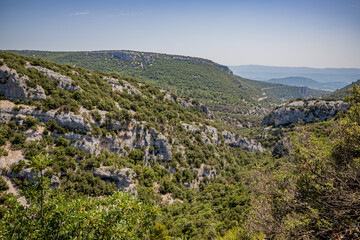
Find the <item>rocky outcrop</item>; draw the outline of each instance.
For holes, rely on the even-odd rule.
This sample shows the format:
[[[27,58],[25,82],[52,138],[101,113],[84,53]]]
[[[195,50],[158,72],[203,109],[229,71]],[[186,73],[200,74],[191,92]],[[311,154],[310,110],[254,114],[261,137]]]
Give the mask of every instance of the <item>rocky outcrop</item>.
[[[37,173],[36,173],[30,168],[27,168],[23,169],[19,172],[10,171],[7,173],[5,174],[10,178],[17,178],[21,179],[26,180],[31,183],[36,183],[37,181]]]
[[[74,86],[74,84],[73,80],[68,77],[61,74],[57,72],[55,72],[49,69],[39,66],[33,66],[28,63],[24,66],[27,68],[35,68],[46,76],[52,81],[55,80],[59,80],[59,84],[56,87],[64,89],[70,92],[74,92],[78,90],[82,90],[79,85]]]
[[[129,93],[133,95],[139,94],[144,97],[147,97],[141,93],[138,89],[126,81],[124,80],[120,80],[113,78],[108,77],[104,77],[103,79],[110,83],[112,86],[113,91],[123,92],[126,89],[128,93]]]
[[[222,132],[222,136],[223,136],[225,140],[224,143],[232,147],[238,147],[246,150],[252,152],[264,152],[268,151],[264,148],[263,148],[261,144],[257,142],[252,139],[249,139],[245,137],[229,132],[225,130],[225,131]]]
[[[276,143],[273,149],[272,153],[274,156],[281,157],[288,156],[290,151],[290,144],[287,138],[286,137]]]
[[[39,110],[33,109],[32,108],[16,110],[4,107],[2,107],[0,114],[0,121],[5,122],[9,121],[14,117],[20,117],[24,118],[28,115],[38,118],[40,121],[45,123],[53,118],[61,127],[64,127],[72,129],[76,129],[80,131],[86,132],[91,129],[91,125],[85,120],[83,116],[72,113],[58,113],[55,111],[51,111],[43,112]]]
[[[274,110],[267,116],[263,119],[262,124],[265,125],[269,125],[271,124],[275,126],[291,124],[292,123],[302,121],[308,123],[318,120],[324,121],[329,119],[333,117],[340,111],[347,111],[347,104],[341,101],[310,100],[312,101],[296,101],[282,105],[278,108]]]
[[[145,148],[145,160],[156,159],[156,160],[166,162],[172,159],[171,146],[166,137],[162,134],[153,129],[146,130],[141,123],[135,120],[131,120],[125,125],[117,121],[113,121],[111,125],[110,130],[119,132],[116,136],[111,135],[101,136],[93,136],[71,132],[64,135],[53,133],[51,134],[55,140],[60,136],[71,141],[72,146],[78,147],[79,149],[96,155],[100,154],[102,150],[106,149],[112,152],[116,152],[122,154],[126,154],[124,149],[141,149]],[[54,111],[43,112],[32,108],[26,108],[18,110],[13,108],[11,103],[8,107],[0,106],[0,122],[8,122],[15,117],[15,121],[20,123],[22,119],[29,115],[37,118],[41,121],[45,123],[51,119],[54,119],[59,126],[79,131],[85,133],[90,133],[91,125],[97,125],[97,123],[86,120],[83,116],[70,113],[58,113]],[[25,133],[30,140],[35,140],[40,138],[39,133],[30,131]],[[154,151],[150,153],[149,148],[154,147]]]
[[[8,156],[1,156],[0,159],[0,169],[2,169],[6,170],[10,169],[11,165],[14,165],[18,163],[19,161],[24,159],[23,151],[19,150],[12,150],[8,151]],[[8,149],[11,147],[8,145],[4,148]]]
[[[35,100],[39,100],[46,99],[45,91],[42,87],[38,85],[34,88],[28,86],[26,82],[30,79],[26,76],[20,76],[14,69],[10,69],[5,63],[0,68],[0,90],[3,95],[7,98],[18,99],[28,100],[32,99]]]
[[[156,146],[153,155],[151,155],[148,150],[150,149],[148,147],[147,149],[145,157],[147,159],[149,159],[154,158],[161,161],[166,162],[170,161],[172,158],[171,146],[166,137],[160,133],[159,133],[154,129],[150,129],[145,135],[143,138],[143,142],[141,142],[141,145],[146,146],[152,147]]]
[[[208,116],[212,118],[213,117],[213,113],[208,109],[209,108],[204,105],[202,104],[201,103],[199,107],[203,110],[204,113],[208,115]]]
[[[99,177],[103,180],[107,182],[113,182],[117,185],[117,189],[126,190],[124,191],[132,192],[136,192],[135,188],[136,186],[133,182],[133,178],[137,177],[136,176],[136,175],[132,169],[128,168],[119,169],[112,167],[106,166],[102,166],[99,168],[97,168],[92,171],[93,175]]]
[[[18,186],[16,186],[16,185],[11,179],[6,176],[0,175],[0,177],[4,177],[3,178],[7,184],[9,188],[6,192],[7,193],[14,194],[12,195],[18,196],[17,201],[22,205],[26,207],[30,206],[29,205],[29,203],[27,202],[25,197],[20,195],[20,190]]]
[[[243,136],[238,135],[225,130],[221,132],[221,135],[224,139],[224,143],[232,147],[238,147],[246,150],[251,152],[255,152],[257,151],[262,152],[266,152],[267,150],[259,143],[252,139],[249,139]],[[221,142],[219,138],[219,134],[220,134],[217,128],[209,126],[206,126],[198,127],[194,125],[183,123],[183,127],[188,131],[189,131],[202,134],[202,141],[205,143],[211,143],[218,144]],[[211,141],[208,136],[208,134],[211,138]]]

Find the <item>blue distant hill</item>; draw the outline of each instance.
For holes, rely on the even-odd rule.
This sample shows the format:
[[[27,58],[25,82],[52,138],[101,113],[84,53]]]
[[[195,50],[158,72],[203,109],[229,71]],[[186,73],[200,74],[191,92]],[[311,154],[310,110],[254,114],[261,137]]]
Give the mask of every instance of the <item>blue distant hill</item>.
[[[287,77],[283,78],[273,78],[268,80],[267,82],[282,84],[291,86],[306,87],[322,90],[334,91],[343,87],[347,85],[347,83],[343,82],[319,82],[309,78],[301,77]]]
[[[311,79],[321,83],[336,82],[343,82],[347,84],[356,81],[360,78],[360,69],[356,68],[319,68],[297,67],[276,67],[272,66],[252,65],[242,65],[238,66],[230,66],[230,69],[237,75],[246,78],[257,80],[266,81],[270,79],[277,78],[287,78],[292,76],[296,76]]]

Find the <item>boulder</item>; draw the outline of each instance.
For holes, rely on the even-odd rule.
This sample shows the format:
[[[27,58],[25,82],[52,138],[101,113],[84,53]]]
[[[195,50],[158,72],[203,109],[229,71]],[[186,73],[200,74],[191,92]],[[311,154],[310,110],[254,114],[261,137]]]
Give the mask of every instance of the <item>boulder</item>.
[[[226,144],[232,147],[239,147],[248,151],[253,152],[259,151],[260,152],[265,152],[267,151],[261,144],[257,142],[252,139],[249,139],[245,137],[229,132],[225,130],[225,131],[222,132],[222,136],[223,136],[225,140],[225,144]]]
[[[46,99],[45,91],[42,87],[38,85],[34,88],[29,87],[26,82],[30,79],[26,76],[20,77],[14,69],[11,69],[5,64],[0,67],[0,90],[3,95],[7,98],[17,99],[30,100],[30,99],[39,100]]]
[[[132,179],[137,176],[136,175],[132,169],[128,168],[118,169],[113,167],[107,166],[102,166],[99,168],[97,168],[92,171],[93,175],[99,177],[103,180],[109,182],[111,181],[116,183],[118,189],[124,190],[129,192],[133,192],[137,190],[135,190],[135,185],[132,181]]]

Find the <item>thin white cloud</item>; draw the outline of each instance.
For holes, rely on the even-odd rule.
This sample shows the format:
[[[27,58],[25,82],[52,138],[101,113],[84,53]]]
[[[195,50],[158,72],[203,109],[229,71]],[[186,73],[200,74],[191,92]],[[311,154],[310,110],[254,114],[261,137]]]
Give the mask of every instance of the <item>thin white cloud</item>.
[[[79,16],[88,15],[91,13],[88,11],[83,11],[81,12],[77,12],[71,13],[68,15],[75,16]]]

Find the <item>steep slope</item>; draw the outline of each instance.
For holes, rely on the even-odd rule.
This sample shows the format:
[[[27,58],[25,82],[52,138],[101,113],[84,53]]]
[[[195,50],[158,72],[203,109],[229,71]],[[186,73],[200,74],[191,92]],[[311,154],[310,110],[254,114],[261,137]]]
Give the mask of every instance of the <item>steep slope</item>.
[[[245,165],[254,164],[260,159],[270,157],[269,153],[260,143],[227,130],[221,127],[208,109],[194,101],[187,101],[154,86],[121,76],[48,62],[40,59],[18,56],[11,53],[0,52],[0,83],[1,87],[0,114],[0,161],[2,173],[8,179],[12,189],[27,189],[36,183],[36,172],[27,166],[27,162],[40,154],[48,154],[53,160],[45,174],[51,178],[51,185],[68,198],[80,196],[107,196],[121,189],[136,194],[139,199],[148,204],[160,205],[164,215],[162,220],[173,237],[179,237],[185,234],[193,239],[207,239],[218,231],[224,231],[234,226],[245,217],[249,203],[249,192],[242,184],[240,176],[234,177]],[[189,228],[177,220],[184,219],[185,213],[188,224],[194,226],[202,221],[200,226]],[[221,205],[222,211],[215,211],[221,199],[229,199]],[[207,198],[209,190],[221,193],[212,195],[212,199]],[[199,212],[198,208],[207,209],[211,206],[210,212]],[[185,211],[178,211],[179,207],[193,210]],[[237,222],[230,222],[229,218],[236,218]],[[22,203],[28,204],[26,198]],[[223,212],[230,212],[231,216]],[[224,221],[230,224],[224,225]]]
[[[17,54],[38,57],[60,63],[64,63],[78,66],[93,70],[99,70],[107,72],[115,72],[128,77],[133,77],[141,81],[156,85],[176,94],[200,100],[204,104],[214,111],[241,114],[253,114],[262,115],[277,102],[276,99],[268,98],[258,102],[262,95],[261,91],[241,81],[226,67],[205,59],[182,56],[164,54],[129,51],[108,51],[86,52],[53,52],[31,51],[13,51]]]
[[[360,147],[359,131],[360,127],[359,115],[360,109],[359,101],[360,97],[359,87],[353,89],[352,95],[347,98],[348,112],[340,115],[333,119],[323,122],[312,123],[304,125],[299,124],[286,134],[282,141],[283,153],[283,157],[277,161],[271,166],[263,170],[263,174],[269,173],[266,186],[262,182],[258,186],[264,194],[254,202],[254,210],[258,215],[248,223],[247,231],[254,229],[258,232],[263,232],[268,238],[277,239],[358,239],[360,235],[360,185],[359,151]]]
[[[349,112],[325,122],[261,128],[257,129],[268,143],[278,141],[277,148],[284,151],[273,157],[256,141],[225,129],[217,118],[204,106],[195,101],[183,99],[151,85],[117,75],[57,64],[38,59],[0,52],[0,182],[0,238],[45,238],[56,233],[62,240],[89,233],[91,238],[77,237],[85,239],[111,238],[115,232],[118,239],[179,239],[261,239],[274,238],[339,239],[357,239],[359,235],[359,180],[360,176],[359,157],[359,87],[348,100]],[[346,106],[342,101],[294,101],[280,109],[284,115],[298,114],[302,111],[313,120],[312,115],[333,117],[337,106]],[[52,159],[41,168],[31,164],[35,159]],[[48,181],[39,186],[39,176]],[[43,211],[40,200],[46,198]],[[270,149],[276,144],[266,144]],[[22,193],[19,198],[11,195]],[[48,185],[45,189],[38,187]]]
[[[228,67],[217,64],[209,60],[198,58],[165,54],[130,51],[107,51],[85,52],[54,52],[32,51],[12,51],[18,54],[39,57],[47,60],[79,66],[89,69],[96,70],[101,70],[107,72],[116,72],[124,76],[129,76],[148,83],[156,85],[179,95],[193,98],[198,100],[207,106],[213,111],[218,112],[227,120],[226,114],[233,114],[231,120],[235,117],[235,121],[244,120],[244,117],[239,115],[264,115],[277,104],[290,99],[294,99],[300,97],[304,98],[321,96],[323,92],[287,86],[287,87],[275,84],[265,87],[259,86],[250,80],[239,78],[233,75],[231,71]]]

